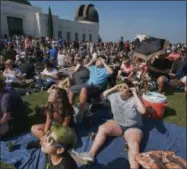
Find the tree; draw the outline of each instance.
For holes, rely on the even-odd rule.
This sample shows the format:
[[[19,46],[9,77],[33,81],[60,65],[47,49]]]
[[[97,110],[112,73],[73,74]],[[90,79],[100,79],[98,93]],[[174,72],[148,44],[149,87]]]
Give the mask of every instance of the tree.
[[[50,7],[48,9],[48,28],[47,26],[48,30],[48,37],[51,38],[53,37],[53,26],[52,13]]]
[[[102,42],[102,40],[99,34],[98,36],[98,42]]]
[[[31,7],[31,3],[27,0],[8,0],[11,1],[24,4],[26,5],[30,5]]]

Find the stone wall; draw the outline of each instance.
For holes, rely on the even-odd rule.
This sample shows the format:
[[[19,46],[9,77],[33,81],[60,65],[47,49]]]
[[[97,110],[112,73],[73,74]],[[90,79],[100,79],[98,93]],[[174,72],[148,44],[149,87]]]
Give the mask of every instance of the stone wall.
[[[8,36],[8,31],[7,16],[14,17],[22,18],[23,20],[23,30],[25,34],[32,35],[36,35],[36,20],[35,13],[37,12],[41,12],[41,9],[39,8],[26,5],[9,1],[1,1],[1,35],[7,34]]]

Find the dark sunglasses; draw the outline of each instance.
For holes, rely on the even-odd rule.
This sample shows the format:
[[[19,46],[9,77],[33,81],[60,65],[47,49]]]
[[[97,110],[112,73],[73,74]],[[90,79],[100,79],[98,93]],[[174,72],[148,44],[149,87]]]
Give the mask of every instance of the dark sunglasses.
[[[59,148],[63,148],[65,152],[66,151],[70,148],[70,145],[66,145],[60,144],[51,136],[50,137],[51,131],[49,131],[44,135],[47,136],[47,142],[52,146],[53,146],[58,149]]]

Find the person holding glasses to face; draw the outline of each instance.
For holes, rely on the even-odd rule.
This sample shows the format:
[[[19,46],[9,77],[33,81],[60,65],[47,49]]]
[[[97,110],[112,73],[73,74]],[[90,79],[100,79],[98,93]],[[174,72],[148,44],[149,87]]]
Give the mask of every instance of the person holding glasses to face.
[[[63,125],[55,124],[51,129],[51,130],[46,133],[42,138],[40,142],[41,146],[41,151],[45,153],[46,153],[46,164],[45,168],[48,169],[78,169],[76,162],[75,162],[71,156],[70,157],[69,150],[70,150],[75,146],[77,139],[75,132],[70,128],[66,127],[61,126]]]
[[[108,136],[116,137],[123,136],[127,143],[128,149],[128,158],[130,165],[130,169],[138,169],[139,167],[138,163],[134,159],[135,155],[139,154],[140,145],[143,137],[142,126],[142,122],[141,115],[145,114],[146,110],[137,93],[131,82],[127,81],[126,83],[118,85],[110,89],[106,90],[103,94],[106,99],[110,101],[113,117],[113,119],[107,121],[99,127],[98,131],[91,148],[89,152],[77,153],[79,152],[72,151],[72,155],[76,161],[80,163],[85,164],[93,163],[95,157],[100,149],[104,144]]]

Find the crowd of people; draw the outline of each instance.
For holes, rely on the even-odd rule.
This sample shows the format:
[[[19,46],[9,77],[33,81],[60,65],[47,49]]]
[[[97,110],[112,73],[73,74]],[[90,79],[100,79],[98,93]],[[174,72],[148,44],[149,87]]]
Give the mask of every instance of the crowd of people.
[[[70,42],[60,39],[51,39],[47,37],[15,36],[10,38],[6,36],[0,38],[0,44],[1,58],[0,62],[1,68],[0,91],[1,98],[0,111],[0,135],[5,135],[12,130],[19,130],[27,120],[27,116],[24,104],[16,89],[21,88],[25,89],[26,93],[31,92],[37,92],[45,89],[48,93],[48,99],[44,109],[44,113],[46,117],[45,124],[34,124],[31,129],[32,134],[38,138],[38,142],[31,142],[27,148],[32,148],[41,147],[41,150],[49,156],[49,162],[46,164],[55,169],[60,168],[73,169],[77,168],[75,161],[83,164],[94,163],[94,159],[100,149],[104,144],[108,136],[116,137],[123,136],[127,143],[128,147],[128,157],[130,168],[139,168],[139,164],[135,161],[134,157],[139,153],[143,135],[141,115],[146,115],[146,108],[140,98],[138,90],[156,90],[160,93],[164,94],[165,86],[177,87],[186,92],[187,88],[186,79],[187,68],[186,49],[186,45],[182,44],[169,44],[165,50],[164,54],[156,57],[149,62],[135,56],[134,51],[137,46],[135,42],[123,41],[122,37],[118,43],[111,42],[107,43],[101,42]],[[73,151],[69,154],[70,151],[76,143],[76,134],[74,130],[76,125],[80,124],[88,113],[93,102],[99,102],[99,99],[103,101],[108,100],[110,104],[113,117],[100,126],[94,139],[93,144],[89,152],[78,153]],[[75,100],[76,96],[79,96],[78,105],[76,105]],[[31,88],[29,83],[33,83]],[[116,83],[120,80],[120,84]]]

